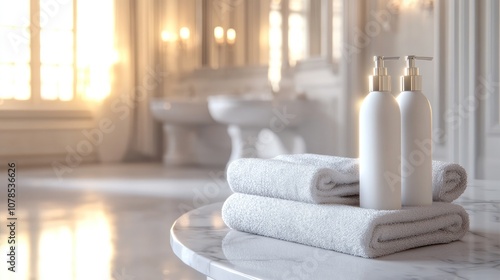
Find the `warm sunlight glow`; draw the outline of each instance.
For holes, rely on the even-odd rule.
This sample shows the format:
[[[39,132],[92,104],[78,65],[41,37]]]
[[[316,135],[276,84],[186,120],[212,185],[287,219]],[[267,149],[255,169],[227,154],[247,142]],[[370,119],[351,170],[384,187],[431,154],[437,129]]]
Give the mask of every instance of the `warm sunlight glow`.
[[[110,220],[102,210],[86,209],[78,209],[77,211],[81,213],[86,213],[85,218],[77,223],[73,237],[77,242],[74,243],[75,249],[75,260],[74,258],[76,280],[99,279],[107,279],[111,273],[112,247],[112,242],[110,224]]]
[[[0,104],[5,100],[13,99],[16,100],[27,100],[31,98],[31,89],[30,82],[31,78],[30,65],[31,56],[30,47],[30,35],[29,28],[30,8],[30,0],[23,0],[11,1],[1,0],[0,3]],[[26,19],[25,21],[19,19]]]
[[[359,113],[363,102],[364,100],[364,98],[360,98],[356,101],[355,105],[356,103],[355,108],[356,112]]]
[[[19,100],[68,101],[79,99],[102,100],[110,93],[111,75],[111,67],[116,59],[114,48],[114,0],[56,1],[51,2],[23,0],[12,1],[0,0],[0,100]],[[74,3],[78,3],[75,10]]]
[[[190,31],[188,27],[182,27],[179,32],[180,38],[185,41],[189,39],[190,37]]]
[[[403,9],[412,9],[416,7],[419,1],[420,0],[400,0],[399,6]]]
[[[289,0],[289,7],[290,13],[288,19],[288,27],[289,25],[288,33],[289,65],[292,66],[296,65],[297,61],[306,58],[308,44],[307,43],[308,39],[307,22],[307,4],[305,0]]]
[[[78,217],[70,217],[69,219],[58,219],[42,224],[41,232],[38,247],[38,258],[37,271],[39,280],[63,280],[72,279],[76,280],[99,279],[108,279],[112,273],[110,264],[112,257],[112,245],[109,220],[101,209],[97,209],[93,208],[88,208],[76,209],[67,213],[66,215],[78,215]]]
[[[163,32],[162,30],[161,37],[162,41],[167,42],[175,41],[176,39],[174,34],[168,31],[164,30]]]
[[[112,51],[112,63],[115,64],[119,63],[120,61],[120,55],[119,51],[117,51],[116,49]]]
[[[268,78],[272,88],[273,92],[278,92],[280,87],[279,86],[281,80],[282,56],[282,30],[281,23],[282,19],[281,14],[278,10],[271,10],[269,16],[269,63]]]
[[[217,44],[223,44],[224,42],[224,29],[220,26],[218,26],[214,28],[214,37]]]
[[[111,68],[115,60],[117,51],[114,48],[114,1],[110,0],[87,0],[83,1],[78,1],[77,34],[77,94],[83,98],[88,100],[99,101],[104,99],[110,94],[112,81]]]
[[[0,252],[5,258],[5,269],[0,269],[0,279],[9,279],[16,280],[33,279],[30,269],[30,240],[28,239],[29,235],[25,229],[27,227],[20,229],[17,233],[16,252],[16,270],[14,274],[6,268],[8,264],[6,255],[11,252],[9,252],[10,246],[7,242],[0,243]],[[3,231],[4,235],[0,234],[0,240],[8,240],[7,235],[7,231]],[[6,220],[6,217],[2,217],[2,219]]]
[[[55,100],[68,101],[74,99],[74,55],[75,51],[74,44],[74,36],[75,32],[74,19],[73,1],[67,1],[63,4],[57,6],[59,12],[55,14],[52,22],[48,21],[46,23],[42,22],[42,18],[40,18],[40,34],[39,38],[40,42],[40,95],[42,100]]]
[[[288,34],[289,42],[288,40],[289,56],[289,62],[290,66],[294,66],[298,60],[304,59],[306,57],[307,37],[307,32],[306,28],[307,24],[306,19],[304,15],[299,13],[294,13],[289,15],[289,27]]]
[[[338,62],[342,57],[343,46],[341,42],[343,41],[343,23],[344,19],[343,8],[343,0],[334,0],[332,4],[332,28],[333,32],[332,41],[332,60]]]
[[[228,44],[233,45],[235,43],[236,37],[236,33],[235,29],[231,28],[229,29],[228,29],[226,34],[227,38],[227,42]]]
[[[57,226],[53,225],[49,225],[49,228],[43,231],[40,235],[37,260],[39,260],[38,267],[38,280],[73,279],[73,262],[72,257],[74,253],[72,233],[70,228],[66,225]],[[53,262],[54,258],[59,260],[57,266]]]

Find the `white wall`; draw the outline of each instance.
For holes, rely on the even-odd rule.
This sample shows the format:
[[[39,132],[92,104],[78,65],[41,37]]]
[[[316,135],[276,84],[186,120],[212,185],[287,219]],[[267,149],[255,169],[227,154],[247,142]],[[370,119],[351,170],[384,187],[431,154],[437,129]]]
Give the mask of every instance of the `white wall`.
[[[369,1],[366,8],[364,25],[360,26],[369,43],[365,49],[363,49],[365,64],[364,70],[366,74],[362,76],[365,78],[371,73],[373,63],[371,58],[375,55],[394,56],[400,56],[400,61],[389,61],[385,63],[389,74],[392,78],[392,92],[396,98],[400,91],[400,77],[403,73],[405,65],[404,57],[408,55],[427,56],[436,57],[434,40],[435,26],[435,10],[424,9],[418,6],[400,7],[392,7],[389,0],[381,1]],[[433,115],[435,117],[439,114],[439,105],[437,101],[437,96],[445,93],[436,92],[435,87],[435,78],[436,58],[433,62],[423,61],[417,61],[416,63],[423,78],[423,92],[429,100],[431,104]],[[434,158],[441,159],[445,159],[445,155],[446,149],[437,142],[434,146]],[[433,119],[437,122],[437,117]]]
[[[95,145],[87,145],[88,137],[94,126],[94,119],[89,111],[71,111],[49,112],[34,111],[30,112],[16,112],[0,111],[0,162],[12,161],[17,162],[19,166],[38,165],[51,165],[54,163],[59,163],[68,170],[87,162],[91,162],[96,160],[97,149]]]
[[[449,161],[458,162],[466,168],[471,179],[479,179],[496,180],[500,179],[500,145],[499,88],[498,84],[499,74],[499,1],[457,1],[435,0],[433,9],[423,9],[419,7],[401,8],[396,14],[392,13],[386,29],[369,38],[370,42],[364,51],[367,65],[373,54],[403,56],[409,54],[434,56],[434,63],[418,62],[423,78],[423,90],[431,103],[433,111],[434,141],[434,158]],[[379,21],[374,16],[376,12],[387,10],[387,0],[370,1],[366,7],[364,27]],[[393,77],[393,91],[398,92],[398,80],[402,70],[402,63],[387,63],[390,73]]]

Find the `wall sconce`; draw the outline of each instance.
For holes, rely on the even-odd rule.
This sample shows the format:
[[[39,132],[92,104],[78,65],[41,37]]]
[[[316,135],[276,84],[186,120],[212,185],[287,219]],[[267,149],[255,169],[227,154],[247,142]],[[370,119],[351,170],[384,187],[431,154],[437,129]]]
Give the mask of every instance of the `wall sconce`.
[[[390,5],[394,8],[398,10],[405,10],[420,9],[426,11],[432,11],[434,6],[434,0],[391,0]]]
[[[224,33],[224,28],[220,26],[216,26],[214,29],[214,39],[217,46],[218,68],[222,67],[224,63],[224,59],[228,59],[230,64],[234,63],[233,62],[233,50],[232,46],[236,43],[236,30],[232,28],[227,29]],[[228,53],[227,55],[224,51],[226,44],[230,53],[228,58]]]
[[[172,42],[177,40],[176,35],[168,31],[163,30],[161,34],[161,38],[163,42]]]
[[[190,29],[187,27],[181,27],[179,31],[179,35],[176,34],[165,30],[161,32],[161,37],[162,41],[167,42],[174,42],[179,41],[180,44],[186,44],[190,37]]]
[[[224,43],[224,29],[220,26],[218,26],[214,28],[214,34],[215,42],[219,45],[225,44]]]
[[[216,26],[214,29],[214,37],[215,41],[218,45],[222,45],[226,43],[229,45],[231,45],[235,44],[236,37],[236,33],[235,29],[231,28],[227,29],[226,33],[224,32],[224,28],[220,26]]]
[[[164,56],[163,60],[170,56],[171,48],[176,46],[169,43],[177,43],[177,47],[180,53],[177,57],[177,67],[180,72],[183,72],[181,60],[184,59],[185,53],[190,36],[190,29],[187,27],[181,27],[179,30],[178,35],[172,32],[165,30],[161,31],[161,40],[166,43],[163,50]],[[165,69],[167,69],[166,61],[164,61],[165,65]]]
[[[183,43],[186,43],[187,41],[190,37],[190,31],[188,27],[182,27],[179,31],[179,35],[181,39],[182,44]]]
[[[229,29],[228,29],[226,33],[227,43],[229,45],[234,45],[235,43],[236,37],[236,33],[235,29],[231,28]]]

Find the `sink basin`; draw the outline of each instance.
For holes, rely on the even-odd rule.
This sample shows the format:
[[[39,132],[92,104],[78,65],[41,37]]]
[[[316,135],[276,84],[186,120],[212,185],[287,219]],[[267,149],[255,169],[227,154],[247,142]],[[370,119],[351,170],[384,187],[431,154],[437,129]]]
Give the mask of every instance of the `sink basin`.
[[[209,111],[214,120],[220,123],[228,126],[228,133],[231,138],[232,148],[230,162],[240,158],[259,157],[258,145],[264,144],[258,141],[260,132],[265,129],[267,129],[274,133],[280,140],[281,144],[287,152],[292,152],[296,142],[296,139],[300,138],[295,128],[305,120],[311,110],[311,105],[310,101],[303,99],[275,99],[268,97],[242,95],[238,96],[219,95],[208,97],[208,104]]]
[[[229,155],[229,138],[224,131],[226,126],[216,123],[210,115],[207,100],[182,98],[159,98],[151,101],[150,106],[151,112],[154,118],[162,123],[164,136],[164,149],[163,160],[166,165],[175,166],[197,165],[218,166],[225,164]]]
[[[218,95],[208,97],[208,105],[209,111],[214,120],[222,124],[232,125],[268,128],[278,124],[282,126],[293,127],[298,125],[302,122],[308,111],[309,102],[307,100],[295,99],[275,99],[259,97],[238,96]]]
[[[150,104],[151,111],[155,119],[165,123],[185,125],[196,125],[211,124],[216,123],[209,113],[207,100],[182,98],[172,98],[170,99],[162,98],[153,99]]]

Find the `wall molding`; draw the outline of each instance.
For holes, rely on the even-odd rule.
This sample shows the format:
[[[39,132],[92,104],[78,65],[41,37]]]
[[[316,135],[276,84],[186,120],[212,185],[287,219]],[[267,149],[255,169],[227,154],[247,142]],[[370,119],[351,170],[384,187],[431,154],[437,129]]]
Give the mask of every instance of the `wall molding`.
[[[5,160],[16,161],[19,165],[30,166],[50,165],[53,162],[57,161],[64,162],[68,153],[68,147],[76,150],[78,143],[85,139],[84,130],[88,131],[94,128],[96,123],[95,120],[94,112],[90,110],[2,110],[0,113],[0,132],[3,136],[0,139],[0,160]],[[93,151],[82,158],[82,162],[97,162],[97,148],[93,146]]]
[[[435,49],[433,62],[434,62],[436,80],[434,84],[434,89],[435,93],[433,103],[438,105],[433,107],[435,112],[433,118],[433,124],[434,130],[441,131],[446,131],[445,115],[447,102],[445,93],[447,92],[446,83],[446,65],[447,61],[446,52],[447,48],[446,47],[447,34],[446,25],[446,5],[445,1],[437,1],[434,13],[435,20],[434,37],[434,49]],[[446,137],[441,137],[434,139],[434,143],[441,145],[446,145]]]
[[[88,128],[93,126],[95,117],[93,112],[89,110],[2,110],[0,113],[0,131],[10,131],[31,130],[35,131],[46,130],[71,130]]]
[[[446,67],[448,74],[446,77],[447,101],[448,108],[446,112],[445,120],[449,161],[456,162],[462,165],[467,171],[470,178],[475,179],[477,175],[477,162],[478,158],[477,151],[477,137],[479,130],[480,110],[476,109],[471,111],[465,109],[465,115],[463,108],[468,104],[468,100],[475,98],[475,91],[477,84],[478,64],[477,60],[478,56],[477,36],[478,16],[478,3],[471,1],[448,1],[449,8],[447,10],[447,30],[449,35],[447,39],[446,50],[447,50]]]
[[[93,113],[89,110],[0,110],[0,119],[90,119],[93,117]]]
[[[28,155],[30,156],[24,155],[10,155],[1,157],[2,161],[8,161],[15,162],[17,166],[25,167],[46,166],[52,166],[52,163],[57,162],[62,164],[67,165],[66,161],[67,153],[59,153],[55,154],[46,154]],[[96,153],[93,153],[86,156],[82,157],[82,160],[80,164],[85,164],[98,162],[98,157]],[[0,168],[5,168],[2,165]]]
[[[493,75],[496,73],[497,75],[489,77],[486,77],[487,81],[492,87],[493,91],[490,92],[489,101],[487,105],[486,112],[487,131],[488,135],[495,136],[500,135],[500,102],[499,97],[500,93],[498,84],[500,81],[500,69],[499,65],[500,61],[499,54],[500,46],[499,42],[500,38],[499,18],[500,14],[500,3],[496,0],[489,0],[485,2],[486,8],[486,22],[490,24],[486,24],[486,52],[485,56],[490,59],[486,59],[487,67],[487,72]]]
[[[360,73],[369,73],[370,66],[365,62],[367,61],[362,51],[357,54],[343,57],[339,64],[339,71],[343,87],[342,86],[339,102],[339,117],[338,121],[340,134],[339,137],[339,144],[340,156],[357,157],[359,152],[357,140],[359,139],[358,123],[359,117],[359,103],[366,93],[367,85],[367,80],[364,76],[360,82]],[[366,7],[367,3],[364,1],[355,1],[343,0],[343,19],[342,40],[345,46],[355,46],[355,35],[359,26],[365,26],[367,8]]]
[[[447,1],[446,20],[448,33],[446,47],[446,95],[446,110],[444,122],[447,134],[446,145],[448,153],[447,160],[461,164],[467,171],[470,180],[483,179],[496,179],[500,178],[497,171],[500,167],[498,142],[500,133],[500,106],[498,82],[500,78],[500,59],[499,55],[500,41],[500,3],[496,0],[484,1]]]

